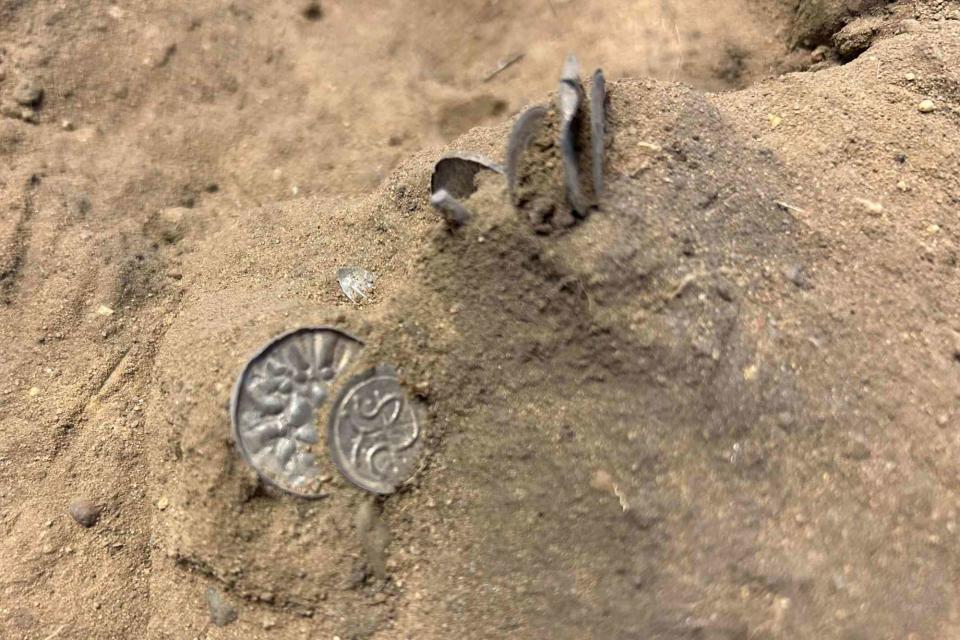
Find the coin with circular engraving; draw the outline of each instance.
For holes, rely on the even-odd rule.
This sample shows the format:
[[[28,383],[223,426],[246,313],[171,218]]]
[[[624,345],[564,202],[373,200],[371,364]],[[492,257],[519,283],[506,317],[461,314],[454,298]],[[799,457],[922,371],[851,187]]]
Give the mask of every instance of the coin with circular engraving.
[[[379,494],[393,493],[399,485],[414,473],[421,446],[421,424],[417,409],[407,397],[392,366],[382,365],[355,377],[344,388],[331,408],[327,440],[333,460],[345,477],[362,489]]]
[[[332,387],[363,347],[362,341],[340,330],[329,327],[312,327],[298,329],[280,336],[270,342],[248,361],[235,386],[231,408],[234,439],[243,456],[264,481],[282,490],[304,497],[323,497],[318,447],[322,447],[318,411],[334,393]]]

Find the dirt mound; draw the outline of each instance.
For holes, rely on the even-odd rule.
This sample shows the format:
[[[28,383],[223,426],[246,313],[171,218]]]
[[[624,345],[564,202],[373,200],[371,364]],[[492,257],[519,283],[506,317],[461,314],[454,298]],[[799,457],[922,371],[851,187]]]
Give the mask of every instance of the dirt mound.
[[[843,26],[854,18],[870,10],[890,4],[890,0],[801,0],[795,4],[795,16],[793,21],[790,39],[796,45],[803,45],[811,48],[817,45],[828,43],[834,34],[838,32]]]
[[[816,76],[799,75],[719,98],[653,82],[631,81],[611,85],[608,191],[598,210],[567,231],[543,236],[510,204],[502,181],[487,178],[469,202],[475,220],[449,233],[425,201],[430,169],[439,152],[423,153],[407,164],[373,197],[339,210],[317,201],[257,211],[206,240],[211,247],[244,238],[227,252],[197,251],[188,279],[217,293],[192,295],[163,343],[150,432],[178,444],[181,456],[154,467],[174,506],[157,519],[158,544],[180,564],[216,578],[249,601],[312,614],[311,625],[337,634],[496,637],[509,633],[529,637],[881,637],[892,629],[934,638],[949,624],[949,600],[941,592],[958,558],[943,542],[953,522],[953,492],[902,447],[917,428],[946,447],[936,416],[951,424],[955,399],[942,384],[957,375],[949,326],[916,324],[925,350],[896,346],[918,305],[877,306],[868,299],[930,300],[947,314],[956,305],[946,290],[917,289],[909,272],[950,279],[953,238],[944,234],[946,200],[937,231],[904,229],[902,240],[934,236],[933,256],[890,254],[871,250],[871,239],[887,235],[937,181],[925,168],[939,150],[902,143],[903,127],[939,131],[946,141],[957,126],[949,99],[933,120],[922,113],[901,64],[922,41],[945,43],[950,32],[890,39],[874,51],[885,73],[878,78],[867,60]],[[299,503],[259,493],[226,437],[223,378],[264,340],[291,325],[332,321],[365,337],[372,359],[398,363],[405,381],[428,409],[431,445],[416,485],[385,502],[383,519],[390,531],[386,585],[363,570],[369,552],[351,524],[362,498],[341,480],[327,503]],[[336,297],[334,267],[357,262],[381,274],[374,303],[357,310]],[[462,137],[456,147],[501,159],[507,126]],[[874,98],[896,91],[897,128],[870,107]],[[857,143],[832,146],[847,122],[831,118],[843,108],[858,125]],[[183,601],[155,577],[155,606],[172,613]],[[829,92],[843,106],[793,105],[810,91]],[[895,410],[904,379],[923,405]],[[892,259],[904,263],[904,280],[876,279]],[[849,164],[874,168],[872,180],[850,184]],[[315,220],[316,229],[297,233],[304,219]],[[912,67],[931,82],[933,68]]]

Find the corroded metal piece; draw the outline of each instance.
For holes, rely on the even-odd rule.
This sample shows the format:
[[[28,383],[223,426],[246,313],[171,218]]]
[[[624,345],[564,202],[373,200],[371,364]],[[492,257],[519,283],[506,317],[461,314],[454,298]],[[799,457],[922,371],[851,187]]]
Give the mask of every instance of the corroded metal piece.
[[[392,367],[380,366],[355,377],[341,392],[332,408],[329,421],[328,442],[333,460],[345,477],[362,489],[379,494],[393,493],[399,485],[410,477],[414,471],[421,445],[421,425],[416,409],[406,395]]]
[[[480,155],[468,153],[446,155],[441,158],[435,165],[431,180],[431,194],[444,189],[454,198],[462,200],[468,197],[476,191],[475,176],[483,170],[487,170],[503,174],[503,168],[496,163]]]
[[[585,216],[589,207],[581,190],[575,136],[575,127],[583,92],[579,74],[579,63],[574,55],[570,55],[566,60],[562,71],[557,100],[560,117],[560,140],[562,159],[564,170],[564,183],[567,201],[578,216]]]
[[[315,447],[320,441],[317,412],[332,393],[331,385],[346,369],[363,347],[361,340],[330,326],[298,329],[282,335],[271,341],[249,360],[236,383],[231,404],[231,414],[234,440],[244,458],[265,482],[282,490],[303,497],[324,497],[320,487]]]
[[[512,200],[516,205],[516,197],[517,175],[520,159],[542,126],[547,113],[547,108],[538,105],[528,109],[518,118],[511,131],[507,146],[506,159],[506,174],[508,185],[508,192]]]
[[[591,160],[593,179],[594,197],[599,200],[603,190],[603,179],[605,148],[605,126],[606,104],[607,97],[605,79],[601,69],[597,69],[594,73],[591,87],[590,110],[592,156]]]
[[[431,203],[438,211],[450,227],[457,227],[466,224],[472,216],[471,212],[457,200],[451,196],[445,189],[440,189],[431,195]]]
[[[359,267],[343,267],[336,270],[336,276],[342,292],[352,302],[356,303],[366,298],[373,290],[375,279],[374,275],[368,271]]]
[[[443,157],[436,163],[431,179],[431,203],[451,226],[463,225],[471,217],[469,210],[460,202],[476,192],[475,176],[481,171],[487,170],[502,174],[504,170],[501,166],[482,156],[474,154],[454,154]]]

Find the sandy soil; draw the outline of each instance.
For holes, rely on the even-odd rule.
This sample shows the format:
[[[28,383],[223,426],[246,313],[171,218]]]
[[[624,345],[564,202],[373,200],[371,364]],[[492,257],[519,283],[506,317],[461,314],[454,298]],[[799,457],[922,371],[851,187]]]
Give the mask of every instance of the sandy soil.
[[[330,2],[62,4],[0,0],[0,322],[4,347],[0,406],[0,636],[14,638],[947,638],[960,636],[957,535],[960,326],[957,279],[960,110],[960,12],[952,2],[762,1]],[[371,358],[393,361],[430,418],[424,467],[409,488],[375,503],[339,478],[323,502],[296,501],[260,487],[230,442],[229,391],[246,358],[270,337],[296,326],[334,323],[367,339]],[[446,149],[474,150],[501,160],[512,116],[531,103],[549,104],[563,56],[570,51],[607,72],[610,88],[607,193],[592,215],[566,231],[538,234],[492,180],[470,201],[477,221],[449,234],[427,203],[430,169]],[[343,264],[361,265],[378,275],[375,298],[358,307],[339,294],[334,274]],[[212,587],[239,616],[226,626],[213,625],[205,593]],[[67,509],[79,497],[103,509],[93,527],[81,527]],[[499,62],[520,53],[524,58],[485,82]]]

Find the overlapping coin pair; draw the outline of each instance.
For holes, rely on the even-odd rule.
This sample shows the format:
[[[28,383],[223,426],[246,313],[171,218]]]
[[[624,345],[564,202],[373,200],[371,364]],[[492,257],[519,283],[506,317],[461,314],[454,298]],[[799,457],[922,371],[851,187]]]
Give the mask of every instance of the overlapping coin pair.
[[[365,345],[358,338],[333,327],[304,327],[282,335],[267,344],[249,360],[236,383],[231,404],[233,437],[242,455],[267,485],[304,498],[325,497],[330,477],[323,473],[323,459],[328,455],[342,475],[359,488],[378,494],[391,494],[414,473],[421,443],[421,420],[416,406],[408,399],[392,366],[384,365],[355,373],[357,357]],[[326,429],[320,429],[325,417]]]

